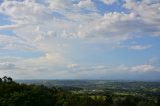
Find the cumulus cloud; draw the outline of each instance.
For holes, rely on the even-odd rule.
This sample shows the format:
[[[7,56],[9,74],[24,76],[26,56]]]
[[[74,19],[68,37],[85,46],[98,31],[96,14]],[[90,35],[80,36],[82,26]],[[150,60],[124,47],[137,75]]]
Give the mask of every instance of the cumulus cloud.
[[[0,44],[1,50],[22,50],[31,51],[33,50],[42,52],[43,55],[35,58],[29,59],[24,59],[21,63],[22,70],[26,68],[27,64],[32,67],[33,71],[37,69],[34,67],[43,66],[40,70],[52,70],[54,66],[58,65],[64,67],[68,65],[68,68],[74,69],[79,68],[79,64],[71,64],[76,62],[76,57],[72,57],[72,50],[81,42],[97,44],[98,43],[102,43],[112,48],[120,47],[121,43],[131,39],[144,37],[147,36],[155,36],[160,37],[160,3],[156,0],[153,1],[149,0],[145,1],[145,0],[140,1],[126,0],[122,7],[126,9],[129,12],[108,11],[103,14],[99,12],[98,8],[93,0],[80,0],[79,2],[75,3],[69,0],[47,0],[39,2],[35,0],[25,0],[21,1],[5,1],[0,4],[0,13],[5,15],[8,17],[6,20],[13,24],[0,26],[0,30],[10,30],[14,32],[14,36],[0,36]],[[148,71],[154,69],[153,67],[146,65],[131,67],[121,65],[115,68],[118,70],[132,70],[134,71],[142,69],[142,71]],[[139,50],[143,50],[152,47],[151,45],[132,45],[129,49]],[[99,66],[96,70],[101,69],[99,72],[95,71],[95,73],[102,74],[102,75],[106,74],[106,67]],[[106,5],[111,4],[117,2],[114,0],[102,0]],[[81,69],[79,72],[83,70],[92,70],[96,67],[91,67],[93,68]],[[57,72],[57,74],[63,75],[64,70],[60,72]],[[109,66],[110,73],[114,70]],[[87,75],[87,71],[85,71]]]
[[[85,8],[91,10],[92,8],[92,11],[96,9],[95,8],[93,1],[92,3],[92,0],[80,0],[80,2],[76,5],[81,8]]]
[[[137,3],[137,2],[132,1],[128,1],[124,4],[124,8],[131,9],[130,13],[109,12],[102,15],[97,12],[94,11],[89,13],[83,13],[77,9],[78,5],[80,7],[87,8],[94,7],[94,5],[93,1],[89,0],[84,0],[80,1],[77,5],[72,7],[73,3],[70,1],[63,1],[63,2],[58,0],[50,1],[52,0],[47,0],[48,5],[53,5],[52,7],[58,8],[62,9],[58,11],[50,8],[42,4],[32,1],[34,2],[6,2],[2,3],[1,8],[1,12],[11,17],[11,21],[15,22],[18,24],[25,24],[23,28],[17,28],[18,30],[14,29],[18,33],[19,29],[24,30],[29,30],[29,28],[34,28],[37,26],[41,28],[41,34],[37,35],[39,38],[36,39],[41,39],[48,35],[64,37],[65,38],[88,38],[92,39],[96,38],[100,39],[101,38],[112,42],[115,43],[127,40],[135,37],[136,36],[132,34],[134,33],[145,33],[148,35],[153,36],[159,36],[159,18],[158,14],[159,10],[158,8],[160,4],[159,3],[153,4],[148,4],[144,2]],[[104,1],[110,3],[115,2],[112,0],[106,0]],[[68,7],[69,9],[67,12],[63,7]],[[28,8],[33,8],[32,11]],[[35,30],[34,33],[39,31]],[[148,10],[146,14],[146,9]],[[77,10],[76,12],[74,11]],[[10,26],[11,27],[14,25]],[[42,34],[44,33],[45,35]]]
[[[160,22],[159,24],[160,20],[160,16],[157,14],[160,14],[160,5],[159,1],[155,0],[156,1],[148,0],[146,1],[144,0],[140,2],[138,2],[131,0],[126,0],[126,4],[125,2],[124,7],[131,10],[132,12],[137,14],[142,24],[147,25],[142,27],[142,31],[145,31],[154,35],[155,36],[159,36],[160,32],[159,34]]]

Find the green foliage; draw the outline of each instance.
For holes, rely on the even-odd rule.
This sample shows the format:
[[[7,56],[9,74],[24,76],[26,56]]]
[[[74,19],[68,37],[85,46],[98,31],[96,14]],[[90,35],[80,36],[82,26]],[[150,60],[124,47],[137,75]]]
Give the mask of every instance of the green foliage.
[[[56,87],[50,88],[48,88],[44,86],[30,85],[23,84],[19,84],[13,81],[11,77],[8,77],[4,76],[6,77],[0,78],[0,106],[160,106],[160,97],[159,97],[156,99],[146,99],[145,97],[141,97],[133,95],[128,95],[124,96],[118,95],[113,95],[109,94],[104,96],[105,95],[93,95],[91,96],[86,93],[87,94],[82,95],[74,94],[70,92],[64,90],[60,88],[54,88]]]
[[[109,105],[109,104],[113,104],[113,99],[111,95],[107,95],[105,99],[105,103]]]

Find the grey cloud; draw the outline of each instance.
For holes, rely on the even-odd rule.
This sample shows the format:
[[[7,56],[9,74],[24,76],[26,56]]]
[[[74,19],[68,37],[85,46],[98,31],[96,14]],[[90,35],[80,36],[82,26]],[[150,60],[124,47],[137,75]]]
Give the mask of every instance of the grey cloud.
[[[15,64],[6,62],[4,63],[0,63],[0,70],[12,70],[17,68]]]

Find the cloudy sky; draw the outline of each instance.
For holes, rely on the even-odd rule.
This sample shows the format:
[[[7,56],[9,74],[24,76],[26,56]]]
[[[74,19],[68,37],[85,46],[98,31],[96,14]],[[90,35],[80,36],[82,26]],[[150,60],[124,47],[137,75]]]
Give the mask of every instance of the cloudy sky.
[[[0,75],[1,77],[5,75],[11,76],[15,79],[113,79],[146,80],[160,80],[160,0],[0,0]]]

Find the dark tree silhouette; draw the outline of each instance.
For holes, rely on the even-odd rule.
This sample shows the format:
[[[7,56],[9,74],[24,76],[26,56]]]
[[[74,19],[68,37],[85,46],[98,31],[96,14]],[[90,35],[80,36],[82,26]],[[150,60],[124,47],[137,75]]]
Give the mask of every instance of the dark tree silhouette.
[[[111,95],[107,95],[105,99],[106,104],[112,104],[113,102],[112,96]]]
[[[8,82],[13,82],[12,78],[10,77],[7,78]]]
[[[0,83],[2,83],[2,78],[0,78]]]
[[[2,78],[4,82],[7,82],[7,76],[5,76]]]
[[[157,102],[157,106],[160,106],[160,97],[159,95]]]

